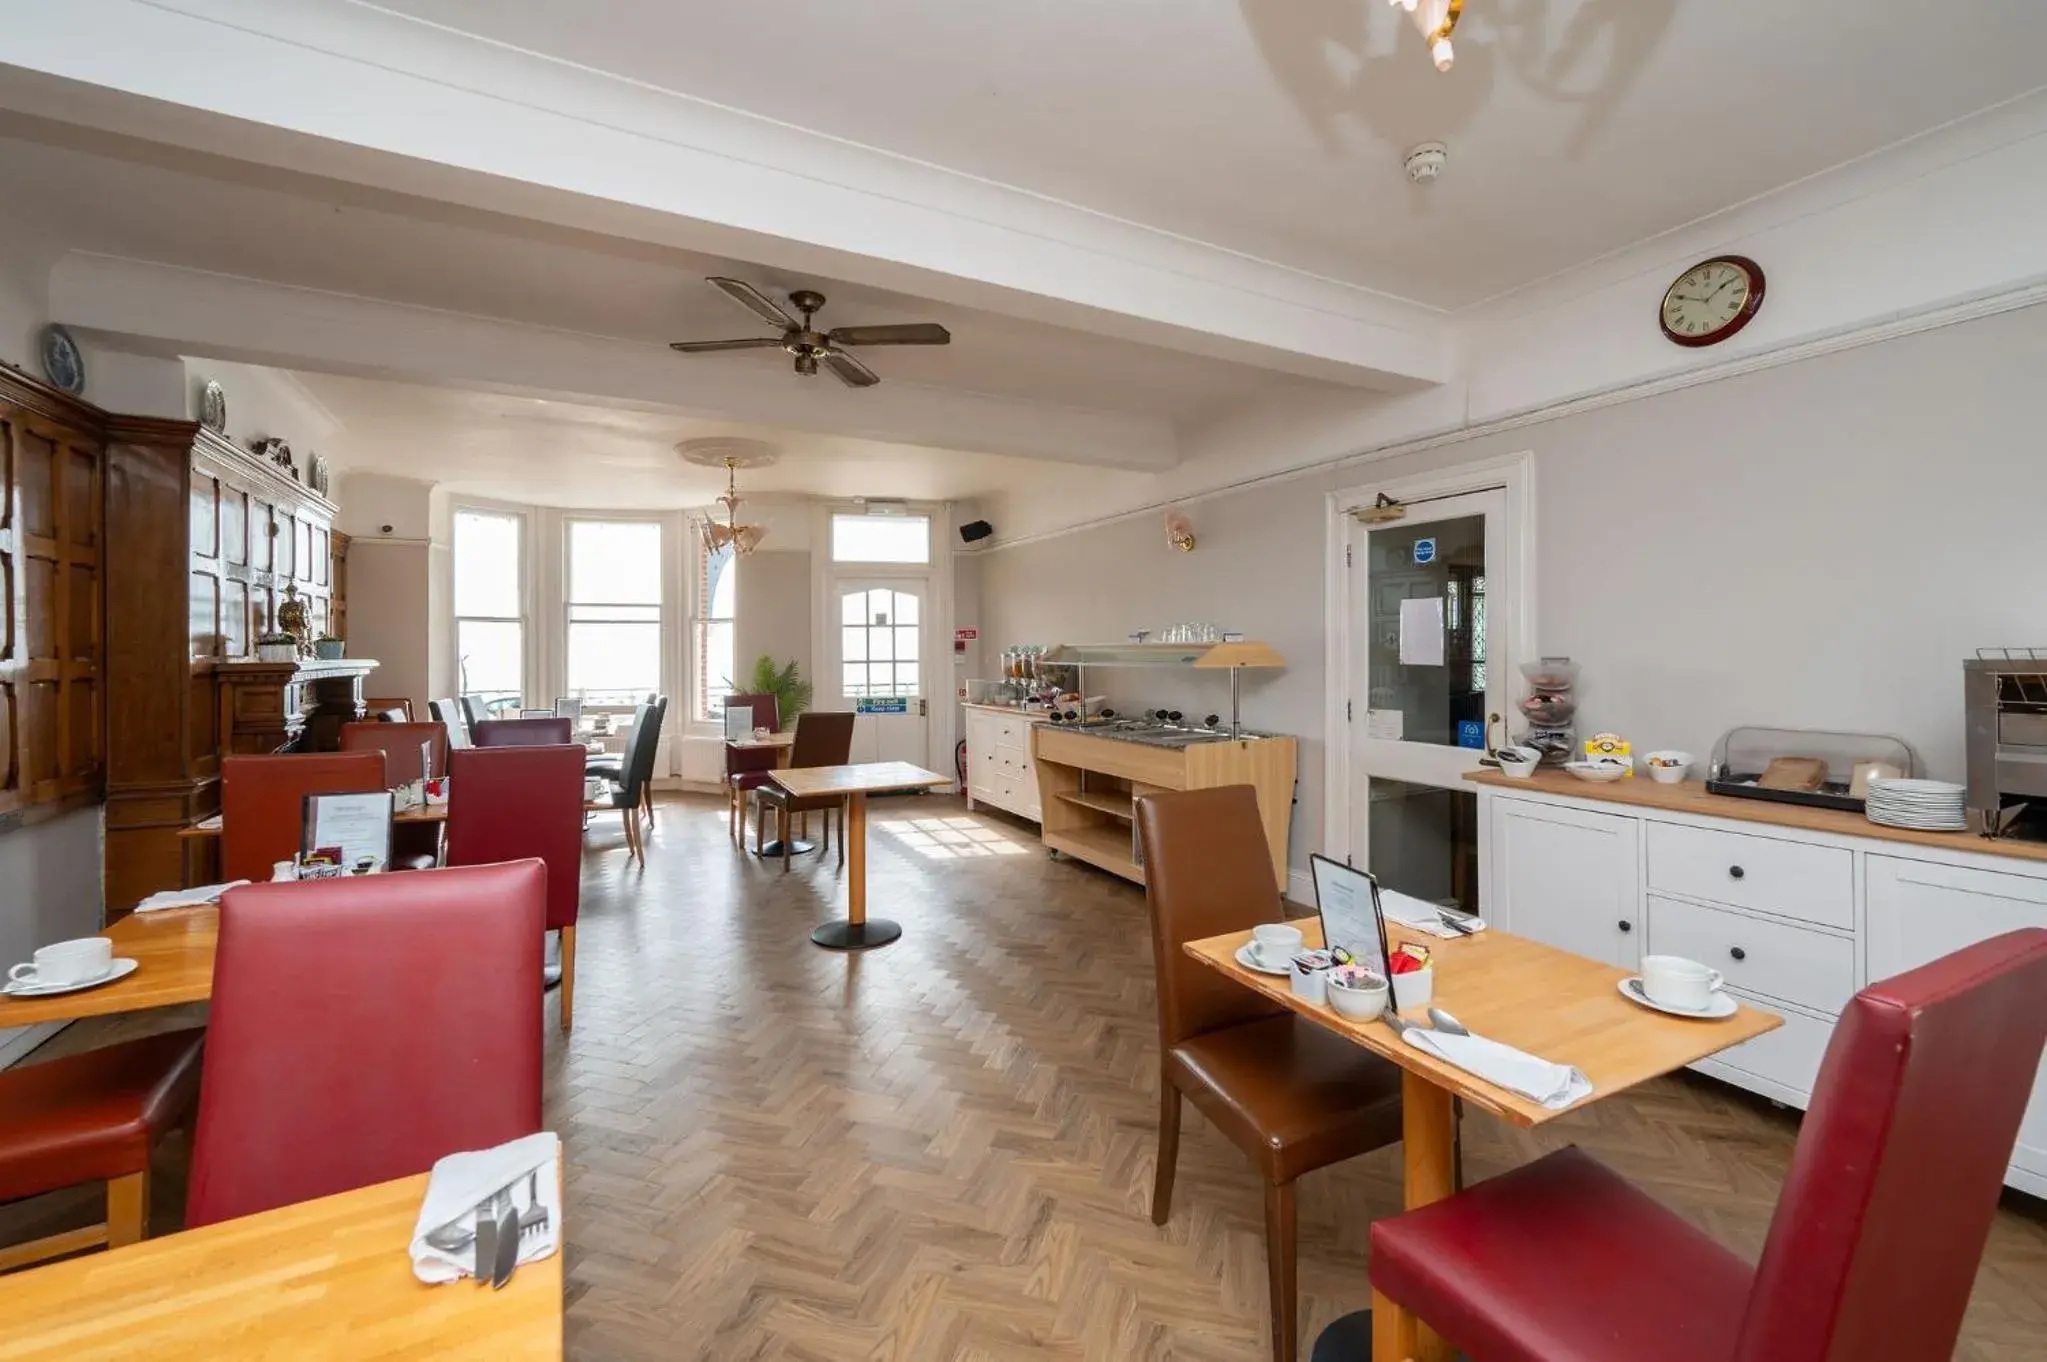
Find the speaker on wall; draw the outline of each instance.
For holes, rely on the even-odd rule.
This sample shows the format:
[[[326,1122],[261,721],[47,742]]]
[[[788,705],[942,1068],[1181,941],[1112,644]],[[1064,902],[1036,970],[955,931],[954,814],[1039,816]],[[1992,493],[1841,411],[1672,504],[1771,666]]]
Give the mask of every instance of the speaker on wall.
[[[962,540],[967,543],[974,543],[992,536],[993,526],[987,520],[976,520],[962,525],[959,530]]]

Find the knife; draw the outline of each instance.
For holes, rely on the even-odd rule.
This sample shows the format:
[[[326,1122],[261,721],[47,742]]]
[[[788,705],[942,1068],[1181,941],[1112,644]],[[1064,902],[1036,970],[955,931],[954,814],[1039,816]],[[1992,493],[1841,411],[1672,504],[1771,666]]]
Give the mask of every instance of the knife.
[[[495,1259],[490,1281],[494,1290],[504,1288],[516,1269],[520,1249],[519,1214],[511,1198],[507,1195],[505,1208],[495,1225]]]
[[[479,1285],[491,1278],[497,1255],[497,1223],[490,1213],[491,1201],[487,1201],[476,1210],[473,1239],[474,1255],[472,1275]]]

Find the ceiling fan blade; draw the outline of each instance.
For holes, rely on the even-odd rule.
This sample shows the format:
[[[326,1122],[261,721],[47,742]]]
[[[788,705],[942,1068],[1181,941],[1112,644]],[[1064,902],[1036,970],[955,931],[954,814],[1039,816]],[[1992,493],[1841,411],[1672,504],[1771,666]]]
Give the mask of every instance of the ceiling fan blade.
[[[935,322],[906,324],[855,326],[836,328],[827,333],[828,340],[835,344],[850,345],[944,345],[950,342],[950,332]]]
[[[880,382],[879,377],[853,356],[838,352],[825,352],[819,356],[820,362],[831,370],[846,386],[856,388],[874,386]]]
[[[766,321],[782,329],[799,329],[799,323],[783,308],[751,285],[739,280],[716,276],[708,278],[708,282]]]
[[[670,343],[670,348],[683,353],[700,353],[759,348],[780,348],[784,341],[779,337],[754,337],[722,340],[694,341],[680,341]]]

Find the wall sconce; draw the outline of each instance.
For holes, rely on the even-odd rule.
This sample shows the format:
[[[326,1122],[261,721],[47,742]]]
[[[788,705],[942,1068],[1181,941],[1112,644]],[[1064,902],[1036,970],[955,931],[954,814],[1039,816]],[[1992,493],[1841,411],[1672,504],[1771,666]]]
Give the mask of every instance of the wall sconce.
[[[1188,521],[1183,515],[1175,512],[1168,512],[1165,517],[1167,541],[1171,547],[1182,552],[1193,552],[1196,546],[1196,538]]]

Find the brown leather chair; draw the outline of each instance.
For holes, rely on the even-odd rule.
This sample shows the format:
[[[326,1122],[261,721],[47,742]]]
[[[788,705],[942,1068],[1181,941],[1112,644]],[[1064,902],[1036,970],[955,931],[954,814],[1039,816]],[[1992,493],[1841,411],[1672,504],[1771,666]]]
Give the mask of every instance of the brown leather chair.
[[[844,765],[848,763],[856,715],[850,712],[827,712],[811,711],[798,716],[787,768],[799,768]],[[791,815],[823,810],[825,830],[819,853],[830,848],[832,810],[839,810],[840,830],[839,864],[844,866],[844,800],[842,796],[817,796],[799,799],[771,780],[755,789],[760,808],[756,823],[756,856],[761,853],[768,808],[777,810],[784,873],[791,867]]]
[[[1160,1132],[1151,1218],[1162,1226],[1169,1219],[1183,1095],[1255,1163],[1264,1179],[1273,1354],[1277,1362],[1293,1362],[1297,1354],[1296,1221],[1294,1182],[1303,1174],[1401,1140],[1400,1069],[1199,964],[1182,949],[1183,943],[1284,919],[1255,793],[1248,785],[1143,796],[1135,801],[1135,818],[1145,860],[1156,970],[1162,1070]]]
[[[198,1091],[203,1028],[169,1032],[53,1060],[0,1070],[0,1202],[86,1183],[107,1184],[107,1221],[0,1249],[0,1272],[102,1244],[117,1248],[147,1237],[150,1152],[160,1137],[190,1115]]]

